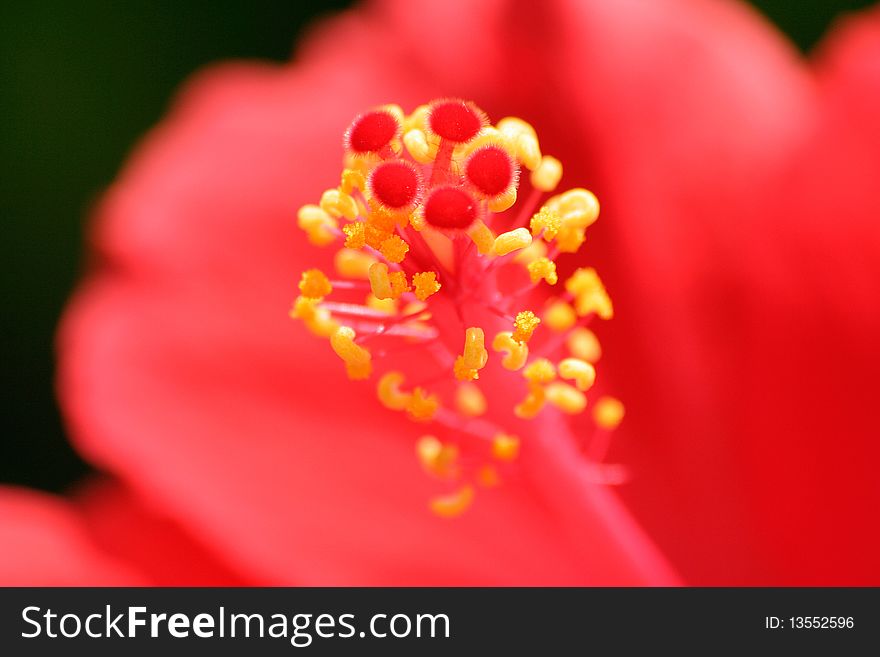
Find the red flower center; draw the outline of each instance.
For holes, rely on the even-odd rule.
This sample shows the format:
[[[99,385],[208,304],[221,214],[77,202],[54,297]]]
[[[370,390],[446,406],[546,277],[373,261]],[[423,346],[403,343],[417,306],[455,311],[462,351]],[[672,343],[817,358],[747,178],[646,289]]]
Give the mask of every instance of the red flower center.
[[[409,116],[393,104],[364,114],[353,123],[346,138],[348,152],[340,186],[324,191],[319,204],[301,207],[298,223],[316,246],[335,246],[335,279],[314,268],[303,273],[292,315],[329,342],[352,380],[370,379],[381,368],[375,390],[380,403],[432,428],[417,443],[417,456],[428,473],[454,486],[450,493],[432,500],[431,507],[438,515],[457,515],[471,503],[477,487],[496,485],[502,476],[513,475],[520,444],[516,429],[545,411],[577,415],[586,410],[601,348],[587,325],[594,317],[611,318],[613,305],[594,269],[580,268],[564,282],[564,291],[551,293],[559,281],[555,261],[557,254],[577,252],[600,209],[594,196],[585,189],[573,189],[540,201],[557,186],[563,170],[559,160],[542,155],[534,129],[520,119],[508,118],[490,127],[482,111],[468,101],[446,100],[419,107]],[[593,406],[597,440],[620,422],[624,407],[614,399],[600,398]],[[529,202],[514,213],[505,212],[517,202],[519,164],[529,171]],[[504,402],[490,409],[483,382]],[[412,358],[412,349],[422,350],[424,358]]]

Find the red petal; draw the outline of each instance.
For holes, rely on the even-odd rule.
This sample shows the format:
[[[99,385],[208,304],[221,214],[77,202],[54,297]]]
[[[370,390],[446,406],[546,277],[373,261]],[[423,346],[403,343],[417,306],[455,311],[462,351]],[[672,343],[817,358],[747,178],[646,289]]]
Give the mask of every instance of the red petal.
[[[629,412],[624,430],[633,440],[621,457],[637,460],[635,485],[626,495],[657,539],[694,583],[768,584],[867,584],[880,582],[880,529],[871,520],[880,504],[875,472],[880,461],[873,399],[880,359],[877,354],[880,242],[877,182],[880,177],[880,146],[876,118],[880,105],[880,78],[877,74],[877,12],[835,36],[820,64],[806,113],[794,111],[784,102],[740,117],[759,125],[783,110],[800,133],[764,131],[762,145],[737,128],[746,155],[753,146],[766,151],[766,157],[747,156],[741,163],[755,162],[753,172],[728,169],[739,157],[703,138],[707,161],[679,180],[658,179],[668,189],[617,189],[604,208],[619,198],[628,210],[626,223],[616,221],[616,255],[627,269],[608,279],[618,312],[605,366],[619,383]],[[665,161],[645,134],[645,162]],[[705,182],[706,171],[718,176],[719,166],[728,170],[714,185]],[[640,379],[627,378],[634,370],[643,373]]]
[[[0,586],[131,586],[142,585],[148,582],[139,572],[104,551],[93,538],[81,516],[72,505],[53,496],[11,487],[0,487],[0,547],[2,554],[0,561]]]
[[[152,586],[235,586],[261,584],[265,582],[244,579],[225,564],[206,546],[195,541],[188,531],[159,510],[147,507],[130,492],[115,482],[97,481],[90,483],[76,495],[83,520],[95,542],[105,551],[144,574]]]

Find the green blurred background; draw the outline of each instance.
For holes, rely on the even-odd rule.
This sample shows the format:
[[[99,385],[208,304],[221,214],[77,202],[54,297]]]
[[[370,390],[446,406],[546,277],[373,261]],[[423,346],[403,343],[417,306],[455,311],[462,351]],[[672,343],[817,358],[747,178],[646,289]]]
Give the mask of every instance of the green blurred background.
[[[138,137],[159,119],[179,82],[206,63],[227,58],[286,59],[303,27],[315,17],[352,4],[344,0],[266,2],[152,0],[137,3],[45,0],[29,3],[4,3],[0,11],[0,117],[0,149],[3,165],[0,199],[4,229],[2,244],[2,323],[0,329],[3,380],[0,430],[0,483],[18,483],[55,491],[61,491],[88,469],[67,444],[53,394],[53,336],[59,313],[78,276],[82,259],[83,228],[91,203],[109,183]],[[755,4],[807,53],[838,13],[872,4],[858,0],[755,0]]]

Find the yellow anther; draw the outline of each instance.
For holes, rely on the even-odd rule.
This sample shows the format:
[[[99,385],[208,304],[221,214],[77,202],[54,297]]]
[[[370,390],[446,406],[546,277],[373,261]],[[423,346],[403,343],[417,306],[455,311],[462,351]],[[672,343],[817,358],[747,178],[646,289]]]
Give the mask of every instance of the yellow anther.
[[[488,359],[488,353],[484,345],[485,336],[483,330],[478,327],[471,327],[466,330],[465,342],[463,353],[464,362],[466,366],[475,369],[482,369],[485,365]]]
[[[377,385],[377,395],[381,403],[388,408],[392,410],[401,411],[405,409],[410,400],[411,395],[403,392],[399,389],[404,380],[404,376],[401,372],[391,371],[382,376]]]
[[[336,354],[345,362],[347,373],[351,380],[367,379],[370,375],[372,370],[370,352],[362,346],[355,344],[354,339],[356,334],[350,327],[340,326],[330,338],[331,346]]]
[[[367,221],[367,223],[364,228],[364,239],[367,245],[377,250],[380,249],[382,243],[392,235],[391,231]]]
[[[511,461],[515,460],[519,453],[520,439],[516,436],[500,433],[493,438],[492,449],[492,454],[496,459],[504,461]]]
[[[440,290],[441,285],[436,279],[436,273],[432,271],[422,272],[413,274],[412,279],[412,283],[417,299],[424,301]]]
[[[481,390],[476,384],[470,382],[460,383],[456,390],[455,399],[456,410],[463,415],[467,417],[477,417],[485,414],[487,407],[487,401]]]
[[[560,382],[555,382],[546,386],[545,391],[546,397],[549,402],[567,414],[577,414],[582,412],[586,408],[587,400],[583,392],[568,384]]]
[[[351,195],[354,190],[363,190],[366,184],[364,175],[361,171],[347,168],[342,171],[340,190],[343,194]]]
[[[540,163],[536,169],[531,173],[530,180],[533,187],[543,192],[552,192],[558,185],[562,176],[562,163],[557,159],[550,156],[543,156]]]
[[[489,199],[487,204],[490,211],[496,213],[501,213],[513,206],[516,202],[517,198],[517,190],[516,186],[511,186],[508,190],[496,197]]]
[[[487,255],[493,252],[495,237],[491,230],[485,224],[482,220],[477,220],[468,231],[469,236],[476,246],[478,251],[482,255]]]
[[[439,399],[434,395],[426,393],[426,391],[420,387],[416,387],[408,398],[405,409],[409,417],[416,421],[421,421],[425,422],[431,420],[439,407]]]
[[[618,399],[607,396],[603,396],[597,401],[593,411],[593,416],[597,425],[608,430],[614,429],[619,425],[623,418],[625,413],[624,405]]]
[[[299,209],[297,217],[298,226],[306,233],[310,242],[318,246],[325,246],[333,242],[336,238],[336,230],[338,227],[338,222],[326,212],[318,206],[310,204],[304,206]]]
[[[368,272],[371,265],[376,262],[376,258],[367,253],[352,249],[345,248],[338,250],[334,257],[334,263],[337,273],[341,276],[346,278],[367,280],[369,276]]]
[[[404,112],[401,106],[396,104],[386,104],[379,107],[378,109],[383,110],[393,115],[401,125],[404,123],[406,117]]]
[[[417,456],[422,466],[428,473],[441,478],[454,478],[458,473],[457,459],[459,451],[455,445],[445,445],[433,435],[422,436],[417,442],[416,449]]]
[[[497,129],[507,140],[509,147],[528,170],[532,171],[540,166],[542,158],[537,136],[533,127],[521,119],[514,117],[508,117],[501,120],[497,125]]]
[[[331,189],[324,192],[319,203],[320,207],[332,217],[338,218],[343,217],[350,220],[356,219],[359,211],[356,201],[348,194],[342,192],[338,189]]]
[[[414,129],[423,131],[427,131],[428,119],[430,108],[428,104],[417,106],[413,111],[413,112],[405,117],[403,122],[404,132]]]
[[[515,153],[511,152],[508,144],[508,140],[494,126],[485,126],[480,131],[473,139],[466,143],[457,145],[454,151],[454,158],[459,161],[463,160],[480,148],[486,146],[495,146],[503,149],[508,152],[511,158],[516,158]]]
[[[484,333],[482,329],[477,327],[471,327],[466,330],[465,342],[462,356],[457,357],[454,363],[453,371],[455,378],[461,381],[471,381],[479,378],[479,370],[484,367],[488,359],[488,354],[484,345]]]
[[[320,337],[328,338],[334,334],[340,325],[333,319],[331,314],[325,309],[318,307],[316,300],[301,296],[296,299],[294,306],[290,312],[290,316],[296,319],[300,319],[312,333]]]
[[[523,375],[531,384],[545,384],[554,380],[556,376],[556,370],[552,362],[545,358],[539,358],[530,363],[523,371]]]
[[[477,480],[480,485],[487,488],[498,486],[501,482],[500,476],[495,468],[490,465],[482,466],[477,473]]]
[[[533,215],[530,221],[530,229],[533,237],[537,237],[543,231],[543,238],[548,241],[554,238],[562,225],[562,219],[558,212],[545,206]]]
[[[531,281],[536,284],[542,279],[551,285],[555,285],[558,280],[556,269],[556,264],[550,259],[543,257],[535,260],[527,265]]]
[[[502,256],[527,247],[532,241],[532,236],[526,228],[517,228],[517,229],[500,234],[495,239],[493,247],[493,251],[495,255]]]
[[[514,256],[513,261],[520,264],[526,265],[535,260],[546,256],[548,251],[547,244],[541,240],[533,240],[531,244],[525,248],[521,250]]]
[[[401,215],[393,211],[388,210],[380,206],[374,208],[368,213],[366,221],[368,226],[372,226],[382,231],[393,232],[400,221]]]
[[[518,313],[515,318],[514,323],[513,339],[522,342],[528,342],[531,338],[534,332],[541,320],[531,311],[526,310]]]
[[[600,360],[602,353],[601,346],[597,337],[592,331],[584,327],[579,327],[573,331],[568,337],[566,341],[568,349],[573,356],[594,364]]]
[[[346,236],[344,246],[350,249],[359,249],[365,246],[365,230],[366,226],[364,222],[357,221],[344,225],[342,229]]]
[[[592,192],[582,188],[574,188],[548,200],[547,205],[558,211],[563,220],[563,224],[570,227],[585,229],[597,220],[600,210],[598,199]]]
[[[379,249],[383,256],[390,262],[395,263],[399,263],[405,258],[406,254],[409,250],[409,246],[399,235],[392,235],[381,243]]]
[[[577,320],[576,313],[570,304],[564,301],[558,300],[550,305],[545,311],[543,317],[544,322],[549,326],[551,330],[558,332],[565,332],[574,326]]]
[[[477,369],[468,367],[465,363],[463,356],[457,356],[454,362],[453,369],[453,373],[455,378],[460,381],[472,381],[479,378],[479,373]]]
[[[514,414],[521,419],[532,419],[538,414],[543,407],[545,402],[545,394],[543,389],[540,385],[534,384],[530,384],[528,393],[525,399],[520,403],[514,407]]]
[[[467,510],[473,501],[474,495],[474,489],[471,485],[466,485],[456,491],[447,495],[439,496],[431,500],[430,505],[432,512],[441,517],[450,518],[458,516]]]
[[[594,312],[602,319],[609,319],[613,317],[613,306],[609,295],[594,268],[579,268],[566,282],[566,290],[575,296],[575,310],[579,316],[584,316]]]
[[[585,241],[585,229],[564,225],[559,230],[555,238],[557,249],[562,253],[576,253]]]
[[[332,292],[332,286],[326,275],[318,269],[310,269],[303,272],[301,279],[298,286],[301,293],[304,297],[318,300],[328,295]]]
[[[529,351],[527,343],[514,340],[512,332],[499,332],[495,337],[492,344],[493,350],[506,353],[501,362],[504,368],[513,371],[517,371],[525,365]]]
[[[378,299],[398,299],[401,295],[409,290],[409,286],[407,282],[405,273],[401,271],[393,272],[389,274],[388,267],[385,263],[375,262],[369,269],[368,275],[373,295]]]
[[[581,391],[586,391],[594,384],[596,376],[596,371],[592,364],[577,358],[566,358],[561,361],[558,366],[558,371],[561,378],[574,381],[577,387]]]
[[[402,271],[396,271],[389,274],[389,279],[391,286],[391,298],[396,299],[400,298],[405,293],[411,289],[407,281],[406,274]]]
[[[427,222],[421,210],[417,208],[410,214],[408,219],[410,225],[414,230],[418,231],[422,231],[426,226]]]
[[[429,143],[425,132],[419,129],[411,129],[406,132],[403,137],[403,143],[407,150],[416,162],[422,164],[426,164],[430,162],[435,158],[437,150],[436,145]]]
[[[365,303],[367,307],[389,315],[393,315],[397,313],[398,307],[398,301],[394,299],[379,299],[371,293],[366,296]]]
[[[384,263],[376,262],[369,267],[368,275],[373,295],[380,299],[384,299],[393,298],[391,284],[388,273],[388,266]]]

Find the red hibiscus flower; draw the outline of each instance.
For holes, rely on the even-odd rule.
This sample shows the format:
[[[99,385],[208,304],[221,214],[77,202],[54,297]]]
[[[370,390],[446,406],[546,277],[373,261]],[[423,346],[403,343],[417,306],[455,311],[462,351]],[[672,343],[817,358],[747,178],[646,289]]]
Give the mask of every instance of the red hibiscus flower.
[[[874,119],[880,106],[880,18],[875,10],[839,29],[811,65],[800,60],[753,14],[735,3],[705,2],[418,3],[385,0],[326,22],[288,67],[230,64],[202,74],[190,85],[167,120],[149,136],[101,205],[94,233],[95,267],[69,308],[61,330],[60,392],[77,447],[134,491],[101,486],[68,503],[10,490],[0,497],[15,581],[88,583],[465,584],[670,584],[749,584],[877,584],[880,533],[871,521],[880,499],[875,479],[878,451],[871,401],[880,359],[874,343],[880,323],[877,280],[880,138]],[[519,474],[485,492],[458,518],[440,518],[425,509],[437,485],[424,475],[413,454],[417,427],[378,404],[372,389],[348,380],[336,354],[285,316],[302,270],[331,263],[295,229],[295,212],[339,179],[340,135],[357,112],[391,101],[407,108],[442,97],[471,98],[494,118],[517,114],[535,125],[543,148],[566,164],[562,189],[584,185],[595,191],[604,208],[584,250],[560,268],[596,264],[615,302],[615,320],[595,330],[603,343],[600,380],[626,403],[627,417],[615,435],[611,455],[628,467],[632,478],[618,489],[583,479],[577,425],[552,411],[523,440]]]

